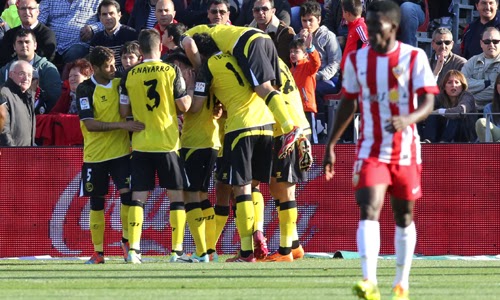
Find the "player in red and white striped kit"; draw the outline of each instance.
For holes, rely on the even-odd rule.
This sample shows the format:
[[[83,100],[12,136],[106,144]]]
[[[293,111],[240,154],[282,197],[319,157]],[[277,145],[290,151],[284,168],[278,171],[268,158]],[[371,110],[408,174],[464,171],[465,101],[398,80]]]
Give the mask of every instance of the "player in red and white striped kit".
[[[359,106],[361,117],[361,131],[356,150],[357,158],[353,170],[353,184],[356,200],[360,208],[360,219],[357,232],[357,243],[361,261],[364,280],[357,283],[352,291],[362,299],[379,299],[380,295],[377,285],[377,259],[380,247],[380,227],[378,222],[386,191],[390,193],[396,226],[395,243],[397,269],[393,289],[395,299],[408,299],[409,275],[412,258],[416,242],[416,231],[413,219],[413,209],[415,200],[421,197],[421,165],[420,144],[416,123],[426,118],[433,108],[435,94],[439,92],[425,53],[421,50],[395,40],[401,16],[399,6],[392,1],[376,1],[369,6],[366,19],[371,46],[350,53],[347,58],[344,71],[343,96],[330,140],[326,148],[324,167],[327,181],[333,177],[335,158],[334,147]]]

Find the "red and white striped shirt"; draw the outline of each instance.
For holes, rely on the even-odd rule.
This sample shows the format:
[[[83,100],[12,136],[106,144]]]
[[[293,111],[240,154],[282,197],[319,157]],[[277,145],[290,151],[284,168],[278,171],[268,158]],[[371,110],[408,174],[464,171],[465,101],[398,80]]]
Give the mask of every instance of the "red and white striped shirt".
[[[369,46],[350,54],[346,60],[343,83],[343,94],[349,99],[358,100],[361,119],[360,137],[357,146],[357,159],[376,158],[381,162],[402,165],[421,164],[420,146],[420,138],[417,131],[416,124],[412,124],[400,132],[390,133],[384,129],[390,117],[400,115],[407,115],[418,108],[418,96],[427,93],[437,94],[439,90],[425,54],[422,49],[416,48],[409,45],[397,42],[395,48],[387,53],[383,54],[378,53]]]

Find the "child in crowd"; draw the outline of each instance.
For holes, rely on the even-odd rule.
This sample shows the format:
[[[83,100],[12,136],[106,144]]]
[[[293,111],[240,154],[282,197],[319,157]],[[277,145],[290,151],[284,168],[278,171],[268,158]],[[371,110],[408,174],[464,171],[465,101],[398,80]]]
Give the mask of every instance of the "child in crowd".
[[[339,79],[340,71],[340,65],[342,58],[342,52],[337,39],[336,35],[323,25],[320,26],[322,20],[321,13],[322,15],[320,3],[313,1],[303,2],[300,8],[300,15],[302,24],[302,28],[296,38],[303,38],[309,33],[313,33],[313,44],[320,55],[321,61],[321,65],[316,75],[316,97],[318,109],[318,117],[321,121],[323,129],[318,133],[322,138],[326,138],[327,133],[326,129],[328,122],[328,114],[325,107],[324,97],[325,95],[337,93],[340,89],[340,83]]]
[[[139,50],[139,45],[137,41],[128,41],[121,47],[121,51],[120,52],[122,65],[124,68],[124,72],[126,72],[134,66],[141,62],[142,60],[142,56]],[[116,77],[121,77],[125,74],[117,74]]]
[[[342,71],[344,66],[347,55],[351,52],[366,46],[369,44],[368,37],[367,27],[365,21],[363,17],[361,17],[363,10],[363,5],[362,0],[343,0],[341,1],[343,12],[343,18],[347,21],[348,27],[348,33],[345,47],[343,53],[342,59],[340,67]]]
[[[290,58],[292,65],[290,69],[300,93],[304,110],[312,131],[312,135],[311,135],[313,143],[318,143],[318,134],[316,128],[316,119],[317,107],[315,94],[316,84],[316,74],[321,64],[321,60],[318,52],[312,44],[313,33],[308,33],[305,39],[298,39],[291,42],[290,47]]]
[[[164,33],[162,37],[162,45],[168,48],[168,51],[162,56],[162,60],[165,61],[166,57],[171,54],[183,51],[179,46],[180,44],[181,37],[187,29],[185,25],[181,23],[172,23],[167,26]]]

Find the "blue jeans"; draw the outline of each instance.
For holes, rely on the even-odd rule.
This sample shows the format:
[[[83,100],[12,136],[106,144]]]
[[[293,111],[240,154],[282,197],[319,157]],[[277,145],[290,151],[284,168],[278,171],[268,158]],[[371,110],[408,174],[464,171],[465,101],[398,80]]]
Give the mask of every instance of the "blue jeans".
[[[76,59],[83,58],[87,55],[89,54],[89,45],[87,44],[76,43],[62,53],[62,57],[64,64],[72,62],[76,60]]]
[[[405,2],[400,6],[401,10],[401,22],[399,30],[399,34],[398,39],[402,42],[413,46],[417,46],[417,41],[416,34],[418,27],[424,23],[425,19],[425,13],[422,9],[420,5],[410,2]]]

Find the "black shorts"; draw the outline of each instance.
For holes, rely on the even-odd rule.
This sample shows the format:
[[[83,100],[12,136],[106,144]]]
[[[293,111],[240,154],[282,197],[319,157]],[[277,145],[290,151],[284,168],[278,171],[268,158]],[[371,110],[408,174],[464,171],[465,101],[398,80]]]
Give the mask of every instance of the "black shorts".
[[[267,81],[271,81],[272,85],[281,86],[281,77],[277,51],[275,46],[271,38],[267,37],[261,32],[250,30],[241,36],[233,50],[233,55],[237,60],[240,67],[248,80],[253,87],[260,85]],[[250,41],[248,40],[258,33],[259,36]]]
[[[183,148],[179,151],[184,162],[184,166],[189,185],[185,190],[193,192],[208,192],[211,177],[213,172],[218,150],[210,148],[198,149]]]
[[[272,173],[272,177],[276,178],[276,182],[286,182],[294,184],[299,182],[303,182],[307,181],[307,172],[300,170],[299,161],[298,146],[295,142],[294,149],[291,154],[287,156],[283,159],[279,159],[278,156],[279,148],[280,150],[282,145],[282,141],[281,136],[274,138],[273,164]]]
[[[269,182],[271,173],[272,155],[272,134],[273,130],[272,125],[265,125],[256,127],[248,128],[231,132],[225,134],[224,141],[223,157],[221,165],[217,170],[217,179],[222,182],[227,184],[240,186],[248,184],[255,180],[265,183]]]
[[[124,188],[130,188],[130,156],[126,154],[126,156],[102,162],[92,163],[83,163],[82,170],[81,179],[80,196],[103,196],[107,194],[109,189],[109,183],[110,175],[112,178],[117,191]]]
[[[155,176],[157,173],[160,187],[172,190],[181,190],[188,186],[182,160],[176,151],[156,153],[152,152],[145,152],[133,151],[131,157],[131,187],[132,191],[149,191],[155,189]]]

